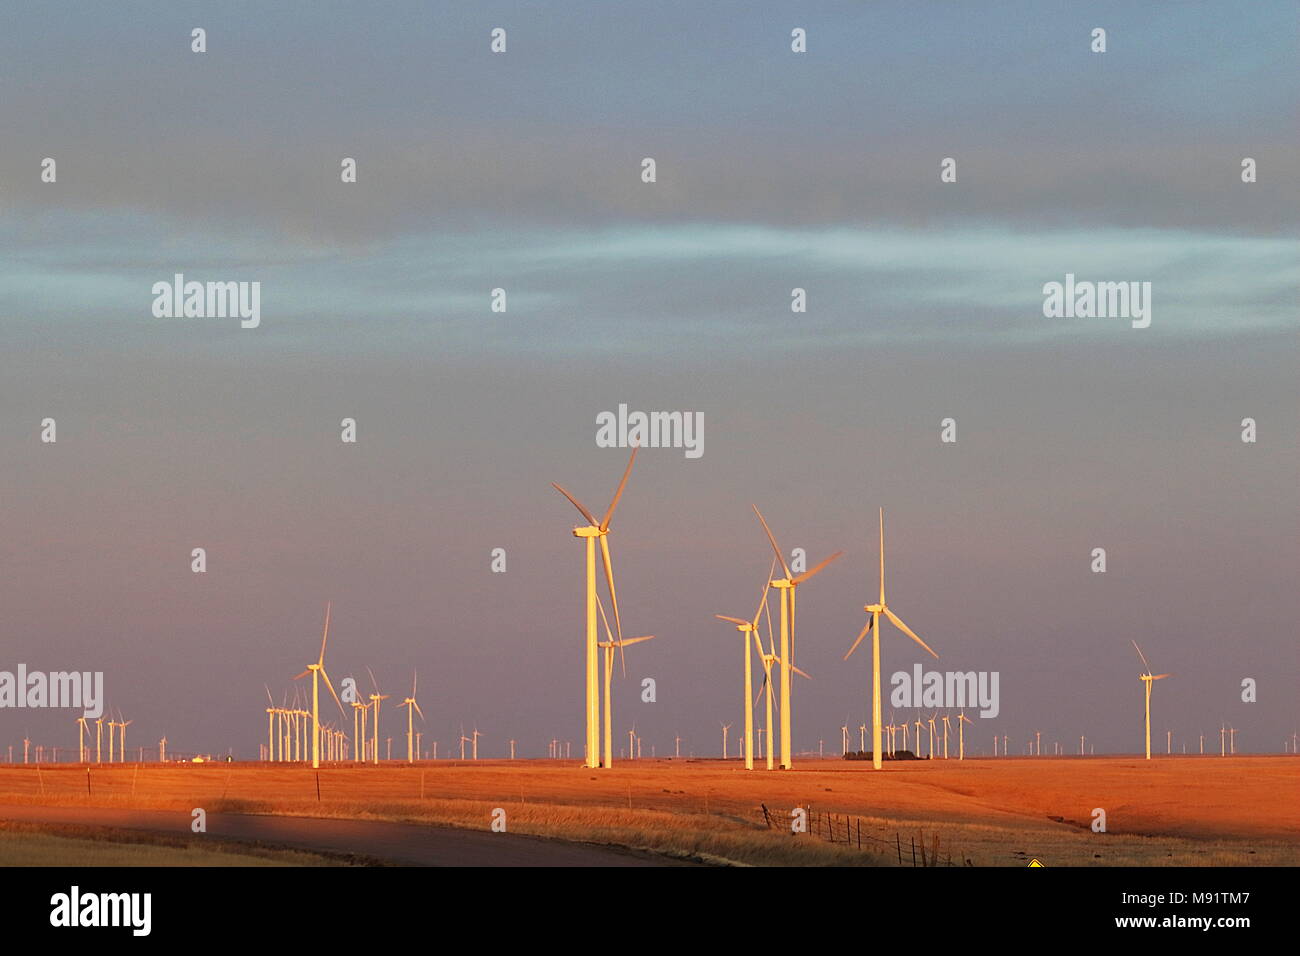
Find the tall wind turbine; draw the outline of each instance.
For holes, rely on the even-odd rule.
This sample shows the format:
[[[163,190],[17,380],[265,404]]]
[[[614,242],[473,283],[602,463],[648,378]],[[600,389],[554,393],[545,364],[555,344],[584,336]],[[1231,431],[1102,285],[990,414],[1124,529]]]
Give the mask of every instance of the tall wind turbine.
[[[973,726],[973,721],[966,717],[963,710],[957,716],[959,732],[959,760],[964,760],[964,723],[971,723]]]
[[[755,640],[758,644],[760,659],[763,655],[761,642],[757,637],[759,619],[766,606],[767,584],[775,570],[775,561],[773,561],[764,584],[758,607],[752,621],[747,621],[722,615],[715,614],[716,618],[734,624],[741,635],[744,660],[743,712],[745,716],[744,749],[745,770],[753,770],[753,721],[752,654],[749,643],[751,634],[755,635]]]
[[[846,661],[870,630],[872,634],[872,670],[873,674],[872,705],[873,769],[882,769],[881,738],[882,725],[881,704],[879,625],[882,612],[898,628],[910,637],[937,660],[939,656],[923,641],[887,606],[885,596],[885,564],[883,506],[880,510],[880,594],[878,603],[864,606],[864,610],[872,616],[844,657]],[[919,730],[918,726],[917,748],[919,751]]]
[[[327,601],[323,638],[318,662],[307,665],[307,669],[293,679],[297,680],[308,675],[312,675],[312,706],[311,719],[312,723],[311,746],[313,768],[320,768],[320,745],[321,731],[319,715],[319,677],[324,676],[325,681],[339,709],[340,715],[345,716],[341,703],[323,666],[323,661],[328,634],[331,607],[331,603]]]
[[[607,640],[597,643],[604,653],[604,707],[603,711],[604,729],[604,748],[603,765],[606,769],[612,766],[612,679],[614,656],[614,650],[617,648],[625,679],[626,673],[624,650],[626,646],[654,639],[654,635],[649,635],[626,639],[622,638],[615,639],[610,630],[608,621],[602,603],[598,599],[597,603],[600,616],[605,628]],[[635,756],[630,741],[628,755],[629,760]]]
[[[1146,759],[1151,760],[1150,723],[1150,702],[1153,681],[1171,676],[1171,674],[1151,675],[1149,664],[1134,640],[1132,642],[1147,671],[1139,676],[1145,686],[1145,741]]]
[[[407,733],[408,751],[408,763],[413,762],[415,757],[413,718],[414,713],[418,712],[424,721],[424,716],[415,698],[418,681],[418,673],[413,670],[413,686],[411,695],[403,700],[399,707],[406,707],[408,711],[408,729]]]
[[[374,691],[369,697],[374,708],[373,723],[373,764],[378,765],[378,740],[380,707],[382,699],[388,699],[390,695],[381,695],[372,670],[367,667]]]
[[[588,526],[573,528],[573,535],[585,540],[585,645],[586,649],[585,690],[586,767],[593,768],[599,767],[600,727],[598,673],[598,648],[597,599],[595,561],[595,542],[599,540],[605,574],[615,618],[617,637],[622,640],[621,622],[607,537],[612,517],[627,483],[638,449],[634,446],[627,466],[604,518],[598,521],[586,507],[560,485],[552,483],[553,487],[567,498],[588,522]]]
[[[792,716],[790,696],[792,671],[794,666],[793,647],[795,636],[795,593],[798,585],[810,579],[843,554],[837,551],[810,569],[796,576],[790,570],[774,536],[758,508],[754,504],[753,509],[759,519],[775,553],[777,561],[785,573],[785,578],[769,581],[770,586],[778,590],[781,598],[780,612],[781,632],[780,654],[778,660],[781,665],[781,682],[780,705],[781,711],[780,740],[781,769],[792,769]]]
[[[85,738],[87,730],[87,719],[84,715],[77,718],[76,722],[79,726],[79,762],[88,762],[87,747],[86,749]]]

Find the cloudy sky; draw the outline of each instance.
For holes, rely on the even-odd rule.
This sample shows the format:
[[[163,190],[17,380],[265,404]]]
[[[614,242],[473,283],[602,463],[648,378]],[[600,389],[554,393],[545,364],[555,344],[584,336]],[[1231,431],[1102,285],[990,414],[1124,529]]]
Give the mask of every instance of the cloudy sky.
[[[664,751],[678,732],[699,753],[719,750],[719,722],[741,723],[737,635],[710,615],[750,613],[771,556],[749,504],[761,506],[785,548],[847,555],[801,591],[799,662],[815,679],[796,692],[796,748],[838,747],[840,724],[868,719],[868,658],[840,659],[861,626],[874,577],[876,508],[887,509],[890,603],[952,669],[1001,673],[1001,715],[974,728],[976,749],[1003,733],[1132,752],[1142,741],[1136,638],[1160,672],[1152,733],[1186,744],[1230,721],[1244,750],[1278,751],[1297,723],[1297,283],[1300,278],[1294,5],[1000,3],[976,11],[947,4],[486,3],[39,5],[0,11],[0,489],[6,642],[0,669],[104,670],[110,703],[134,721],[131,742],[255,756],[265,730],[265,683],[279,697],[317,650],[324,601],[335,602],[328,668],[336,680],[372,666],[385,692],[402,692],[418,667],[426,737],[452,749],[460,722],[478,724],[486,753],[543,754],[551,736],[581,740],[581,546],[569,533],[577,516],[550,481],[603,509],[625,463],[625,450],[596,448],[596,414],[619,407],[702,413],[704,456],[651,448],[640,456],[612,534],[626,627],[658,638],[634,649],[616,690],[615,724]],[[1152,283],[1152,322],[1043,317],[1043,286],[1064,277]],[[261,282],[262,321],[154,318],[152,284],[186,278]],[[73,714],[1,711],[0,742],[76,746]],[[886,673],[916,662],[909,640],[884,631]],[[358,420],[356,445],[338,440],[343,417]],[[358,182],[340,183],[341,158],[357,159]],[[639,702],[641,678],[656,678],[658,702]],[[39,442],[42,418],[57,419],[57,444]],[[938,181],[943,157],[957,159],[957,183]],[[507,53],[489,52],[492,28],[507,29]],[[489,552],[506,548],[508,572],[490,573]],[[792,28],[807,29],[808,53],[790,52]],[[1259,680],[1259,703],[1240,702],[1246,677]],[[790,312],[792,288],[807,289],[808,312]],[[190,52],[192,28],[207,29],[207,53]],[[508,313],[488,310],[495,287],[507,289]],[[945,417],[957,419],[957,444],[938,440]],[[207,573],[190,572],[192,548],[208,551]],[[1258,421],[1258,443],[1239,440],[1244,417]],[[657,160],[657,183],[640,182],[642,158]],[[1092,28],[1107,29],[1107,52],[1090,52]],[[1241,182],[1242,158],[1257,160],[1258,182]],[[41,182],[42,158],[57,160],[57,183]],[[1095,547],[1107,549],[1107,573],[1090,572]]]

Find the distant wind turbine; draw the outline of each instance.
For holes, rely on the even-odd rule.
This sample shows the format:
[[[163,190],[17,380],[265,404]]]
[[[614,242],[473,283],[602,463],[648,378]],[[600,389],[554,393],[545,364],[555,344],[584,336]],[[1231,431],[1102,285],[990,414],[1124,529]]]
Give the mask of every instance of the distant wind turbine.
[[[320,768],[320,759],[321,725],[319,715],[319,678],[323,675],[327,686],[335,700],[341,715],[345,716],[341,703],[323,666],[323,661],[328,635],[331,607],[331,603],[327,602],[322,643],[317,663],[307,665],[307,669],[293,679],[300,679],[310,674],[312,678],[311,744],[312,762],[313,768]]]
[[[883,507],[879,511],[880,531],[879,603],[864,605],[864,610],[872,616],[844,657],[846,661],[870,630],[872,634],[872,711],[873,769],[882,769],[882,738],[879,623],[882,613],[899,629],[912,639],[936,659],[938,655],[907,626],[887,605],[885,595],[885,560],[883,514]]]
[[[1150,729],[1150,705],[1152,685],[1155,680],[1164,679],[1172,674],[1152,675],[1149,664],[1135,641],[1131,641],[1143,663],[1146,670],[1140,677],[1145,687],[1145,741],[1146,759],[1151,760]]]
[[[793,648],[796,633],[795,598],[797,586],[811,578],[844,553],[840,550],[831,555],[812,568],[794,576],[788,566],[774,536],[756,505],[752,507],[760,521],[781,567],[785,574],[784,578],[770,581],[770,586],[778,590],[781,598],[780,612],[781,634],[780,655],[778,659],[781,664],[780,723],[780,761],[782,769],[792,769],[792,720],[791,697],[792,673],[794,667]]]

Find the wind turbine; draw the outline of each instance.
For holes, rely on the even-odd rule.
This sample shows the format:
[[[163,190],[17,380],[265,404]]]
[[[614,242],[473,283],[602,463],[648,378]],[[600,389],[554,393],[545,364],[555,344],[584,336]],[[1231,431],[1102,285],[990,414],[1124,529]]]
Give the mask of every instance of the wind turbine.
[[[795,595],[797,586],[811,578],[844,553],[837,551],[812,568],[796,576],[792,574],[774,536],[758,508],[754,504],[753,509],[759,519],[775,553],[776,558],[785,574],[784,578],[770,581],[770,586],[778,590],[781,597],[780,617],[781,627],[781,640],[779,662],[781,666],[781,687],[780,704],[781,710],[780,741],[781,769],[792,769],[792,748],[791,675],[794,667],[793,648],[795,633]]]
[[[411,696],[403,700],[399,707],[406,707],[408,711],[408,729],[407,733],[408,743],[408,763],[413,762],[415,757],[414,742],[413,713],[418,712],[424,721],[424,716],[415,698],[418,681],[418,673],[413,670],[413,686]]]
[[[312,675],[312,704],[311,719],[312,727],[311,742],[312,764],[313,768],[320,768],[320,745],[321,729],[319,717],[319,677],[323,675],[327,686],[335,700],[341,715],[345,716],[342,706],[326,672],[323,668],[323,660],[327,641],[331,607],[331,603],[327,601],[323,638],[318,662],[307,665],[307,669],[293,679],[297,680],[308,675]]]
[[[774,652],[771,623],[769,614],[768,627],[769,646],[767,652],[763,650],[761,640],[756,630],[752,635],[764,668],[764,680],[757,695],[765,698],[766,728],[758,727],[760,750],[763,750],[764,734],[766,732],[766,762],[768,771],[775,769],[775,749],[776,733],[773,724],[773,701],[774,685],[772,679],[772,663],[781,663],[781,659]],[[798,667],[792,665],[790,669],[796,674],[810,679],[809,675]]]
[[[929,742],[928,759],[934,760],[935,756],[936,715],[937,714],[933,713],[927,720],[929,727]]]
[[[625,679],[626,677],[624,647],[630,645],[654,639],[654,635],[649,635],[625,639],[620,636],[616,641],[610,630],[603,606],[598,597],[597,605],[606,633],[607,640],[597,644],[604,652],[604,706],[603,710],[604,730],[604,752],[603,765],[606,769],[612,766],[612,677],[615,647],[618,651]],[[629,759],[635,757],[630,740],[628,754]]]
[[[627,466],[604,518],[598,521],[586,507],[560,485],[552,483],[553,487],[568,499],[588,522],[588,526],[573,528],[573,535],[585,540],[585,593],[586,623],[585,632],[586,662],[585,674],[586,764],[588,768],[598,768],[600,746],[598,666],[597,596],[595,562],[595,542],[599,540],[605,574],[615,618],[617,637],[622,640],[621,623],[607,537],[614,512],[625,488],[639,447],[634,445]]]
[[[79,762],[88,762],[87,757],[85,741],[85,737],[87,730],[87,719],[84,715],[76,719],[79,729]]]
[[[722,729],[722,754],[724,761],[728,756],[728,748],[727,744],[728,738],[728,732],[731,726],[731,724],[724,723],[720,721],[720,725]]]
[[[460,730],[460,760],[465,761],[465,743],[472,739],[464,735],[463,728],[463,723]]]
[[[474,728],[472,731],[472,759],[477,762],[477,747],[478,739],[481,735],[475,724]]]
[[[937,660],[939,656],[923,641],[887,606],[885,594],[883,506],[880,513],[880,594],[878,603],[864,606],[864,610],[872,616],[844,657],[846,661],[870,630],[872,634],[872,664],[873,680],[872,709],[873,769],[882,769],[881,741],[882,720],[881,713],[880,657],[879,630],[880,617],[882,613],[898,628],[910,637]]]
[[[943,733],[943,748],[945,760],[949,758],[949,751],[948,747],[949,737],[949,716],[945,713],[941,719],[944,726]]]
[[[96,763],[102,763],[102,725],[105,719],[101,716],[95,720],[96,726]]]
[[[759,619],[765,608],[768,586],[767,581],[771,579],[775,569],[775,561],[773,561],[764,584],[758,607],[752,621],[747,621],[722,615],[715,614],[716,618],[734,624],[741,635],[744,664],[743,711],[745,715],[744,752],[745,769],[754,770],[752,738],[753,734],[752,671],[752,660],[749,642],[751,633],[755,635],[755,641],[758,645],[760,658],[763,657],[761,641],[757,637]],[[770,662],[766,667],[770,673]]]
[[[966,717],[963,710],[957,716],[959,732],[959,760],[964,760],[964,723],[971,723],[973,726],[973,721]]]
[[[367,669],[375,692],[369,695],[371,702],[374,707],[373,730],[373,764],[378,765],[378,742],[379,720],[381,701],[391,696],[381,694],[372,671],[367,665]]]
[[[120,735],[120,741],[119,760],[125,763],[125,745],[126,727],[134,721],[121,721],[122,716],[119,712],[119,720],[118,724]]]
[[[1237,732],[1234,727],[1229,726],[1228,730],[1229,734],[1229,747],[1230,753],[1235,755],[1235,733]]]
[[[1149,664],[1134,640],[1132,642],[1147,671],[1139,676],[1145,686],[1145,737],[1146,759],[1151,759],[1150,731],[1150,704],[1152,685],[1154,680],[1162,679],[1172,674],[1151,675]]]

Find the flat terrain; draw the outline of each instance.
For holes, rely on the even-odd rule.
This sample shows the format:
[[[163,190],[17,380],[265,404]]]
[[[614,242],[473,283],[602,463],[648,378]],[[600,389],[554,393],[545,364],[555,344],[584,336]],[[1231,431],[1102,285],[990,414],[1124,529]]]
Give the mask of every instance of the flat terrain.
[[[381,840],[367,849],[338,841],[343,829],[303,831],[302,817],[380,821],[461,828],[461,837],[503,847],[522,833],[590,844],[586,847],[526,840],[525,863],[538,851],[559,863],[578,849],[595,855],[577,864],[638,860],[625,854],[604,854],[600,847],[629,847],[687,861],[768,864],[900,865],[911,866],[916,843],[932,848],[937,837],[940,863],[1021,866],[1032,856],[1050,865],[1300,865],[1300,758],[1280,756],[1180,757],[1010,758],[897,762],[875,773],[868,762],[803,759],[792,772],[743,771],[738,761],[651,759],[618,763],[612,771],[586,770],[575,761],[449,761],[325,766],[318,774],[301,765],[251,764],[91,765],[0,766],[0,805],[172,810],[207,809],[210,821],[231,814],[264,814],[255,839],[279,845],[342,850],[406,862]],[[474,856],[476,844],[437,837],[449,863],[495,862]],[[789,827],[791,809],[810,809],[812,833],[794,838]],[[490,833],[490,819],[497,808],[506,812],[508,835]],[[1105,811],[1106,833],[1094,833],[1090,826],[1097,808]],[[845,816],[851,816],[851,845],[845,845]],[[89,812],[63,819],[90,822]]]
[[[190,833],[191,815],[183,811],[123,809],[88,807],[0,806],[0,820],[43,825],[75,825],[181,835],[201,855],[204,839],[255,844],[261,846],[301,848],[397,864],[421,866],[632,866],[661,865],[672,861],[628,852],[510,834],[381,821],[218,813],[208,815],[206,836]],[[254,865],[258,860],[246,857],[244,861],[222,865]],[[0,840],[0,861],[5,846]],[[171,865],[164,861],[150,865]]]

